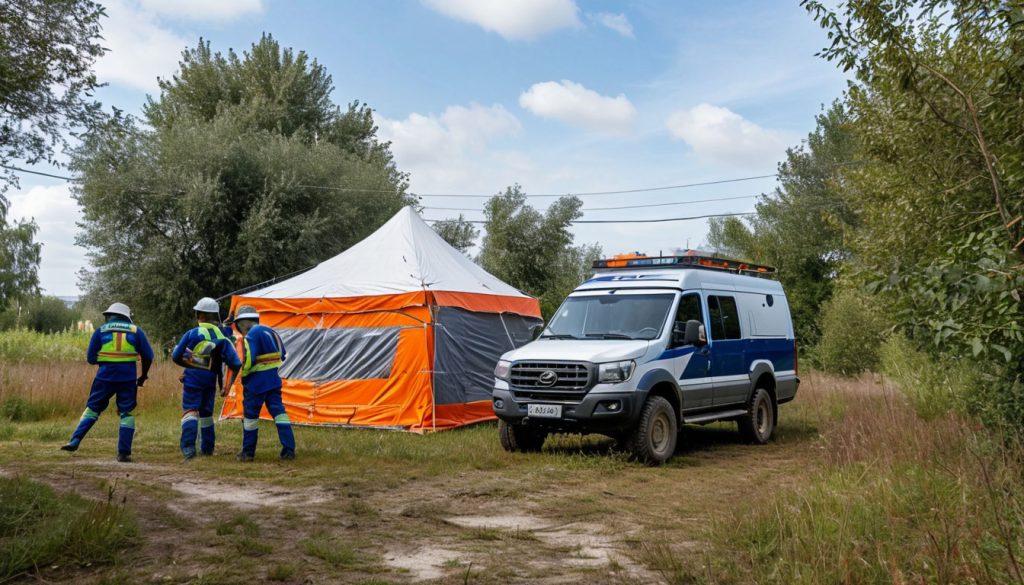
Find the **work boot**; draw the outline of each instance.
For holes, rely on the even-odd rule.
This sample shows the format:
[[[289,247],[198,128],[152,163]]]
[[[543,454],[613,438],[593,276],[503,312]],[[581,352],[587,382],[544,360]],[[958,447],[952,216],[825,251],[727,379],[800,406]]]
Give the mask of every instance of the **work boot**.
[[[250,462],[254,461],[254,455],[248,454],[243,451],[241,451],[236,454],[236,460],[240,462]]]
[[[295,451],[290,449],[282,449],[280,456],[280,460],[295,460]]]
[[[61,450],[69,452],[74,452],[78,450],[79,446],[77,443],[70,442],[60,447]]]
[[[118,453],[117,457],[117,461],[119,462],[126,463],[131,463],[132,461],[131,455],[129,454],[122,453]]]

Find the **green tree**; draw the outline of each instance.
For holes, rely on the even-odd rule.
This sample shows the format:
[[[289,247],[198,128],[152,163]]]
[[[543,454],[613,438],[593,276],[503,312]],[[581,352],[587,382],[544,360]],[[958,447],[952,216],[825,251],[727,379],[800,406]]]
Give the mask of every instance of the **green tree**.
[[[778,278],[786,290],[797,336],[803,344],[814,345],[821,339],[821,307],[832,295],[836,276],[849,254],[848,236],[859,222],[849,201],[849,188],[843,173],[858,156],[858,147],[849,116],[840,102],[836,102],[826,111],[816,117],[817,126],[802,145],[787,150],[787,158],[779,167],[779,188],[756,203],[755,214],[746,222],[734,217],[711,219],[708,244],[719,251],[758,263],[772,265],[778,269]]]
[[[489,200],[485,206],[485,232],[478,261],[489,272],[508,283],[539,298],[543,314],[547,317],[553,313],[567,294],[587,276],[591,263],[601,253],[597,245],[573,246],[573,236],[569,230],[572,221],[580,217],[582,202],[573,196],[559,198],[543,213],[526,204],[527,198],[517,183]]]
[[[279,46],[270,36],[265,36],[241,57],[211,53],[207,42],[185,51],[179,75],[161,84],[161,95],[147,103],[145,125],[118,113],[86,135],[72,162],[84,179],[75,194],[85,217],[78,242],[89,249],[93,269],[82,276],[91,302],[98,307],[113,300],[127,301],[155,335],[167,339],[188,324],[196,298],[216,296],[299,270],[331,257],[368,235],[413,199],[406,195],[405,175],[396,170],[387,145],[378,142],[367,107],[353,105],[344,111],[330,102],[331,78],[317,61]]]
[[[469,221],[465,219],[464,215],[461,213],[457,219],[449,219],[435,222],[432,227],[445,241],[455,248],[466,254],[471,249],[480,233],[478,229]]]
[[[834,11],[817,2],[804,2],[808,10],[827,32],[832,42],[821,54],[857,76],[849,91],[847,103],[868,164],[843,174],[860,212],[861,226],[850,243],[853,254],[850,271],[885,303],[907,336],[934,355],[971,359],[987,377],[989,405],[1018,428],[1024,420],[1024,310],[1020,301],[1024,290],[1024,138],[1024,108],[1019,107],[1024,90],[1024,15],[1019,2],[987,0],[877,2],[853,0]]]
[[[880,358],[880,350],[886,339],[886,334],[890,326],[886,313],[876,300],[855,288],[839,287],[831,298],[822,305],[821,318],[822,339],[815,350],[816,361],[823,370],[847,376],[854,376],[866,371],[877,371]]]
[[[38,268],[41,257],[41,245],[33,240],[38,226],[33,222],[20,221],[9,225],[0,221],[0,310],[6,308],[11,301],[38,295]]]
[[[0,4],[0,165],[19,159],[31,164],[44,160],[53,162],[55,147],[67,147],[64,131],[77,126],[86,126],[97,119],[99,105],[92,100],[92,92],[99,86],[91,67],[104,50],[100,45],[100,18],[105,14],[99,5],[89,0],[8,0]],[[0,171],[0,194],[17,181],[16,177],[7,169]],[[6,201],[0,200],[0,218],[6,214]]]
[[[98,85],[92,70],[93,63],[104,51],[99,45],[100,19],[104,12],[99,5],[88,0],[10,0],[0,4],[0,165],[8,166],[17,159],[32,164],[45,160],[54,163],[55,148],[66,147],[65,131],[75,127],[88,125],[97,119],[99,105],[90,99],[92,92]],[[40,245],[33,241],[38,227],[31,221],[7,222],[8,202],[3,193],[18,182],[11,169],[1,168],[0,173],[0,311],[14,299],[25,298],[38,294],[38,267],[40,259]]]

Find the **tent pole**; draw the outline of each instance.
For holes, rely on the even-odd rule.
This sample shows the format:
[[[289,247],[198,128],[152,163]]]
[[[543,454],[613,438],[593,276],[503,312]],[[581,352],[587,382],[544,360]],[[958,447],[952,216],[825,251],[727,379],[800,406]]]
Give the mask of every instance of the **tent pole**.
[[[436,346],[436,307],[433,301],[432,295],[426,290],[426,284],[421,281],[424,291],[425,299],[430,315],[430,323],[425,325],[427,328],[427,334],[425,338],[427,346],[427,354],[430,359],[431,405],[431,430],[436,432],[436,392],[435,388],[436,384],[435,372]],[[430,352],[432,340],[434,343],[434,352]]]

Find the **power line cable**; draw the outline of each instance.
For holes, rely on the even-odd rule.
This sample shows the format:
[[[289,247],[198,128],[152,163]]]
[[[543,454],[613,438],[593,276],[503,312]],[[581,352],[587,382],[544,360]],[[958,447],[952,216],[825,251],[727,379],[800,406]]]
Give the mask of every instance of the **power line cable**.
[[[63,180],[71,182],[81,182],[81,178],[68,177],[37,171],[12,166],[0,164],[0,168],[17,172],[31,174]]]
[[[571,196],[579,197],[642,193],[731,183],[778,177],[779,173],[672,185],[604,191],[553,193],[525,194],[524,198],[553,198]],[[297,184],[296,187],[347,192],[388,193],[397,193],[399,189],[374,189],[351,187],[341,187],[318,185]],[[483,198],[488,199],[501,195],[497,193],[487,194],[427,193],[420,193],[410,192],[407,194],[419,197]],[[59,179],[74,182],[82,182],[81,178],[63,176],[0,164],[0,168]],[[849,161],[834,164],[833,167],[839,167],[865,163],[867,161]]]
[[[777,173],[754,176],[672,185],[603,191],[554,193],[526,194],[526,198],[546,198],[570,196],[590,196],[624,194],[659,191],[739,182],[776,177]],[[342,187],[319,185],[298,184],[295,186],[303,188],[350,192],[396,193],[398,189],[375,189],[352,187]],[[81,182],[83,178],[63,176],[6,165],[0,165],[0,167],[8,170],[53,178],[73,182]],[[410,192],[409,194],[421,197],[452,197],[475,198],[490,198],[501,195],[497,193],[487,194],[444,193],[420,193]]]
[[[601,223],[651,223],[720,217],[743,216],[753,216],[759,213],[755,211],[743,212],[712,214],[688,217],[662,218],[627,220],[575,220],[568,223],[574,224]],[[823,203],[805,204],[799,206],[800,211],[820,211],[825,210],[842,211],[849,208],[845,204],[838,202],[827,203]],[[424,221],[435,223],[441,221],[459,221],[458,218],[432,219],[424,218]],[[479,224],[487,224],[485,220],[463,220],[464,223]]]
[[[763,194],[729,197],[704,199],[674,202],[670,202],[653,204],[642,204],[622,206],[606,207],[595,207],[581,208],[580,211],[584,212],[595,211],[618,210],[659,207],[683,205],[701,203],[727,201],[756,198]],[[427,210],[438,210],[468,212],[481,212],[485,209],[469,208],[455,208],[445,207],[423,206],[422,209]]]
[[[614,224],[637,223],[654,223],[682,221],[722,217],[728,217],[756,215],[756,212],[742,212],[738,213],[711,214],[683,217],[644,219],[622,220],[575,220],[568,222],[571,224]],[[455,219],[432,219],[424,218],[424,222],[435,223],[445,221],[458,221]],[[486,224],[487,222],[483,220],[463,220],[464,223],[479,224]]]
[[[572,196],[579,197],[624,194],[669,190],[730,183],[777,177],[777,174],[753,176],[683,184],[618,190],[583,192],[529,194],[523,195],[527,198],[550,198]],[[501,194],[456,194],[434,193],[413,193],[419,196],[450,197],[481,198],[491,198]]]

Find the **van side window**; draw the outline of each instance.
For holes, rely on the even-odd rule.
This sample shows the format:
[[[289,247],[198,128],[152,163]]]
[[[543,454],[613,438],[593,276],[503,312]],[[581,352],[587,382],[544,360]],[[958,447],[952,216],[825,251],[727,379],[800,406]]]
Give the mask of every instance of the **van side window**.
[[[696,294],[687,294],[682,296],[679,302],[676,318],[676,323],[684,324],[690,320],[694,320],[699,321],[703,326],[704,322],[700,300],[700,296]]]
[[[712,336],[712,340],[742,339],[737,306],[734,297],[728,296],[709,296],[708,301]]]

